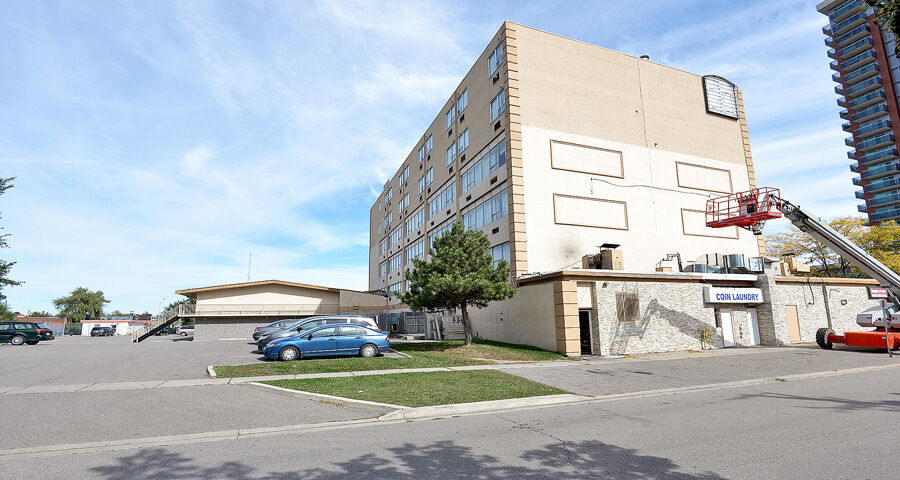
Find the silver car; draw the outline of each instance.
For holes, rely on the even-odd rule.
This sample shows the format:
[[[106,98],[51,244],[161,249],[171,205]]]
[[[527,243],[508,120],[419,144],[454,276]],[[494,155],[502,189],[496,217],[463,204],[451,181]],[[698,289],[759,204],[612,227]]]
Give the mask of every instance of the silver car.
[[[380,330],[374,318],[354,315],[350,316],[342,315],[330,315],[328,316],[321,316],[309,317],[298,321],[282,329],[273,331],[265,332],[260,336],[257,342],[257,347],[261,352],[267,346],[269,342],[278,338],[283,338],[297,336],[300,332],[312,329],[325,324],[345,324],[347,323],[364,326],[376,330]]]

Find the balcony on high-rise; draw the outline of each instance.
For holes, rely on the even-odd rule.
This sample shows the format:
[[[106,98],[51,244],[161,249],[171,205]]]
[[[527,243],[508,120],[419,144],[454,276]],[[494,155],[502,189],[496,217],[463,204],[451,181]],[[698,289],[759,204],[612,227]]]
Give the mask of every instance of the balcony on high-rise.
[[[848,97],[860,95],[871,91],[882,86],[882,79],[880,75],[876,75],[846,88],[844,91],[844,95]]]

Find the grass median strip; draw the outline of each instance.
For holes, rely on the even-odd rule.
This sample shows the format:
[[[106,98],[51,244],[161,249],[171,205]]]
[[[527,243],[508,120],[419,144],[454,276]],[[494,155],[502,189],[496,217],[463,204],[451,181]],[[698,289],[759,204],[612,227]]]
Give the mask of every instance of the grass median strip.
[[[476,365],[493,364],[492,360],[511,361],[542,361],[566,358],[558,353],[541,350],[534,347],[486,341],[479,341],[468,347],[464,347],[461,341],[442,342],[412,343],[399,343],[392,345],[394,349],[410,355],[410,358],[377,357],[373,358],[349,357],[309,359],[290,362],[258,362],[253,364],[217,366],[215,370],[218,377],[234,377],[297,374],[325,373],[390,369],[425,368]]]
[[[263,383],[291,389],[368,401],[416,407],[550,395],[570,393],[563,390],[499,371],[491,370],[403,373],[382,375],[267,381]]]

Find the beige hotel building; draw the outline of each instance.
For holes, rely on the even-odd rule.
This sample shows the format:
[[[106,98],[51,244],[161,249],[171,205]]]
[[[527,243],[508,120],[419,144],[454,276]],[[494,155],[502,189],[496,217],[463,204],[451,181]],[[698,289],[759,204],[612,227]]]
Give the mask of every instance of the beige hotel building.
[[[690,267],[681,272],[669,254],[679,254],[686,267],[705,254],[736,254],[758,258],[764,246],[752,233],[735,227],[712,229],[704,225],[707,199],[757,187],[740,89],[717,75],[700,75],[506,21],[455,89],[370,209],[369,289],[389,292],[388,304],[403,309],[397,294],[403,292],[413,257],[427,258],[431,242],[457,220],[488,235],[494,259],[508,259],[519,292],[514,298],[469,311],[475,335],[481,338],[535,346],[569,355],[621,355],[678,350],[809,342],[817,328],[828,325],[837,331],[856,328],[847,308],[869,305],[863,285],[824,281],[812,289],[823,301],[805,302],[808,292],[773,259],[757,258],[744,273],[724,273]],[[597,253],[601,244],[617,244],[622,260],[612,269],[581,268],[583,256]]]
[[[679,252],[685,260],[709,253],[760,254],[756,237],[739,229],[708,229],[703,221],[706,198],[753,188],[755,181],[740,91],[724,79],[705,77],[614,51],[506,21],[437,114],[370,210],[369,288],[394,294],[405,289],[405,275],[414,257],[427,257],[431,242],[457,219],[488,234],[495,259],[508,259],[514,276],[580,266],[583,254],[597,253],[599,244],[621,244],[625,270],[652,271],[667,254]],[[706,91],[710,89],[715,81],[718,106],[720,113],[710,113]]]

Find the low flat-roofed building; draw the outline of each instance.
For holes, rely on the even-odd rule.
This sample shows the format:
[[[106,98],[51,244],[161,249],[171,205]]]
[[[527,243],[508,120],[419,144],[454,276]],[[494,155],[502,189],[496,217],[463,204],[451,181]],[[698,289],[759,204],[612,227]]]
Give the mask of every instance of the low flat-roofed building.
[[[301,318],[317,315],[328,315],[374,311],[384,311],[387,299],[382,295],[352,290],[276,280],[259,281],[179,290],[176,293],[195,299],[196,303],[182,305],[177,316],[182,319],[192,319],[195,324],[194,340],[250,339],[255,326],[289,318]]]

